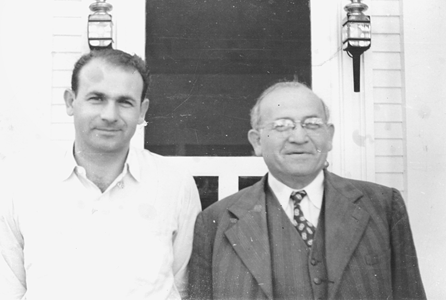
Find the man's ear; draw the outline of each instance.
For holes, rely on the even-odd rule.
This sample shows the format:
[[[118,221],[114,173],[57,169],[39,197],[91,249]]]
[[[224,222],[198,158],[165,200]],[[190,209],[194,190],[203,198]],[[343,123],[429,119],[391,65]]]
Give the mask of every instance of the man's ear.
[[[66,107],[66,111],[69,116],[73,116],[74,112],[73,103],[75,99],[75,95],[73,91],[71,89],[67,89],[64,93],[64,98]]]
[[[149,107],[149,99],[147,98],[145,98],[141,104],[141,108],[139,117],[138,122],[138,124],[141,124],[145,122],[145,116],[147,111]]]
[[[262,156],[261,142],[260,137],[260,132],[254,129],[251,129],[248,133],[248,139],[252,146],[257,157],[258,156]]]

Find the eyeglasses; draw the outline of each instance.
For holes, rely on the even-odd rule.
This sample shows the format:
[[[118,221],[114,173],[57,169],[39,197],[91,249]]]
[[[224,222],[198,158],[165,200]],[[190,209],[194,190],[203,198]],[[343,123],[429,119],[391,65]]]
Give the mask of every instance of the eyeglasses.
[[[288,133],[295,129],[298,124],[304,129],[308,132],[315,132],[322,128],[323,126],[327,125],[322,118],[312,117],[307,119],[294,121],[290,119],[278,119],[271,123],[269,123],[262,127],[259,127],[259,129],[265,129],[274,130],[280,132]]]

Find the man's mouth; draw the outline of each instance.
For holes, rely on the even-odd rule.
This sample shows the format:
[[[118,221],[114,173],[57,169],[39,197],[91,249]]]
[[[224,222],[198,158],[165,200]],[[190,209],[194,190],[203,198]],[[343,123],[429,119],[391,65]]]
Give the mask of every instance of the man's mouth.
[[[287,151],[286,154],[289,155],[301,155],[310,154],[309,152],[305,151],[295,150],[297,151]]]
[[[104,134],[108,135],[107,134],[111,135],[112,134],[118,133],[121,130],[114,128],[96,128],[96,132],[97,131],[103,134]]]
[[[115,128],[96,128],[96,130],[102,131],[106,131],[111,132],[119,131],[119,129]]]

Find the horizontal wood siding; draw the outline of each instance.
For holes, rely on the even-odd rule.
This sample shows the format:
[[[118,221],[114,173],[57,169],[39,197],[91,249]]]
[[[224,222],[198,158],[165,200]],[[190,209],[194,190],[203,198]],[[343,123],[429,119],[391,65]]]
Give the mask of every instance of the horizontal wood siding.
[[[385,185],[395,187],[406,195],[406,151],[404,108],[404,102],[403,59],[401,39],[401,23],[400,0],[373,0],[364,2],[369,5],[372,25],[372,45],[371,50],[373,54],[373,90],[374,112],[375,119],[374,123],[375,141],[375,176],[377,182]]]
[[[74,64],[82,53],[83,38],[85,38],[82,31],[86,29],[86,16],[89,12],[88,7],[80,0],[57,0],[53,1],[52,52],[52,75],[51,124],[50,138],[54,145],[63,147],[74,139],[74,130],[72,117],[69,117],[66,113],[63,95],[65,90],[70,87],[71,81],[71,74]]]

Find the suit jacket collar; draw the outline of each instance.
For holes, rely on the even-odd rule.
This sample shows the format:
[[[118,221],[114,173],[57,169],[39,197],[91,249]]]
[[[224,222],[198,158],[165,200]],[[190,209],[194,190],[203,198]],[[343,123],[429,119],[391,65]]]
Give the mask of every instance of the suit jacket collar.
[[[267,222],[266,221],[266,204],[265,187],[267,176],[264,176],[261,181],[252,186],[239,200],[227,209],[235,216],[230,221],[235,224],[227,230],[225,234],[237,254],[256,280],[268,299],[273,299],[272,275],[271,264],[271,257],[269,245]]]
[[[349,181],[325,170],[324,192],[326,233],[325,231],[326,261],[328,279],[333,284],[329,284],[328,295],[329,299],[334,297],[338,288],[343,273],[366,227],[370,217],[369,213],[362,209],[358,202],[365,195]],[[273,299],[271,259],[266,218],[266,205],[265,186],[267,179],[266,175],[241,196],[228,210],[235,217],[230,220],[234,224],[225,233],[236,252],[255,278],[268,298]]]
[[[325,170],[324,196],[325,202],[325,218],[326,230],[325,234],[326,252],[326,262],[328,278],[333,284],[329,284],[328,295],[329,299],[334,297],[338,288],[344,271],[365,230],[370,217],[369,213],[362,209],[358,201],[364,196],[362,192],[355,187],[350,181],[329,172]]]

